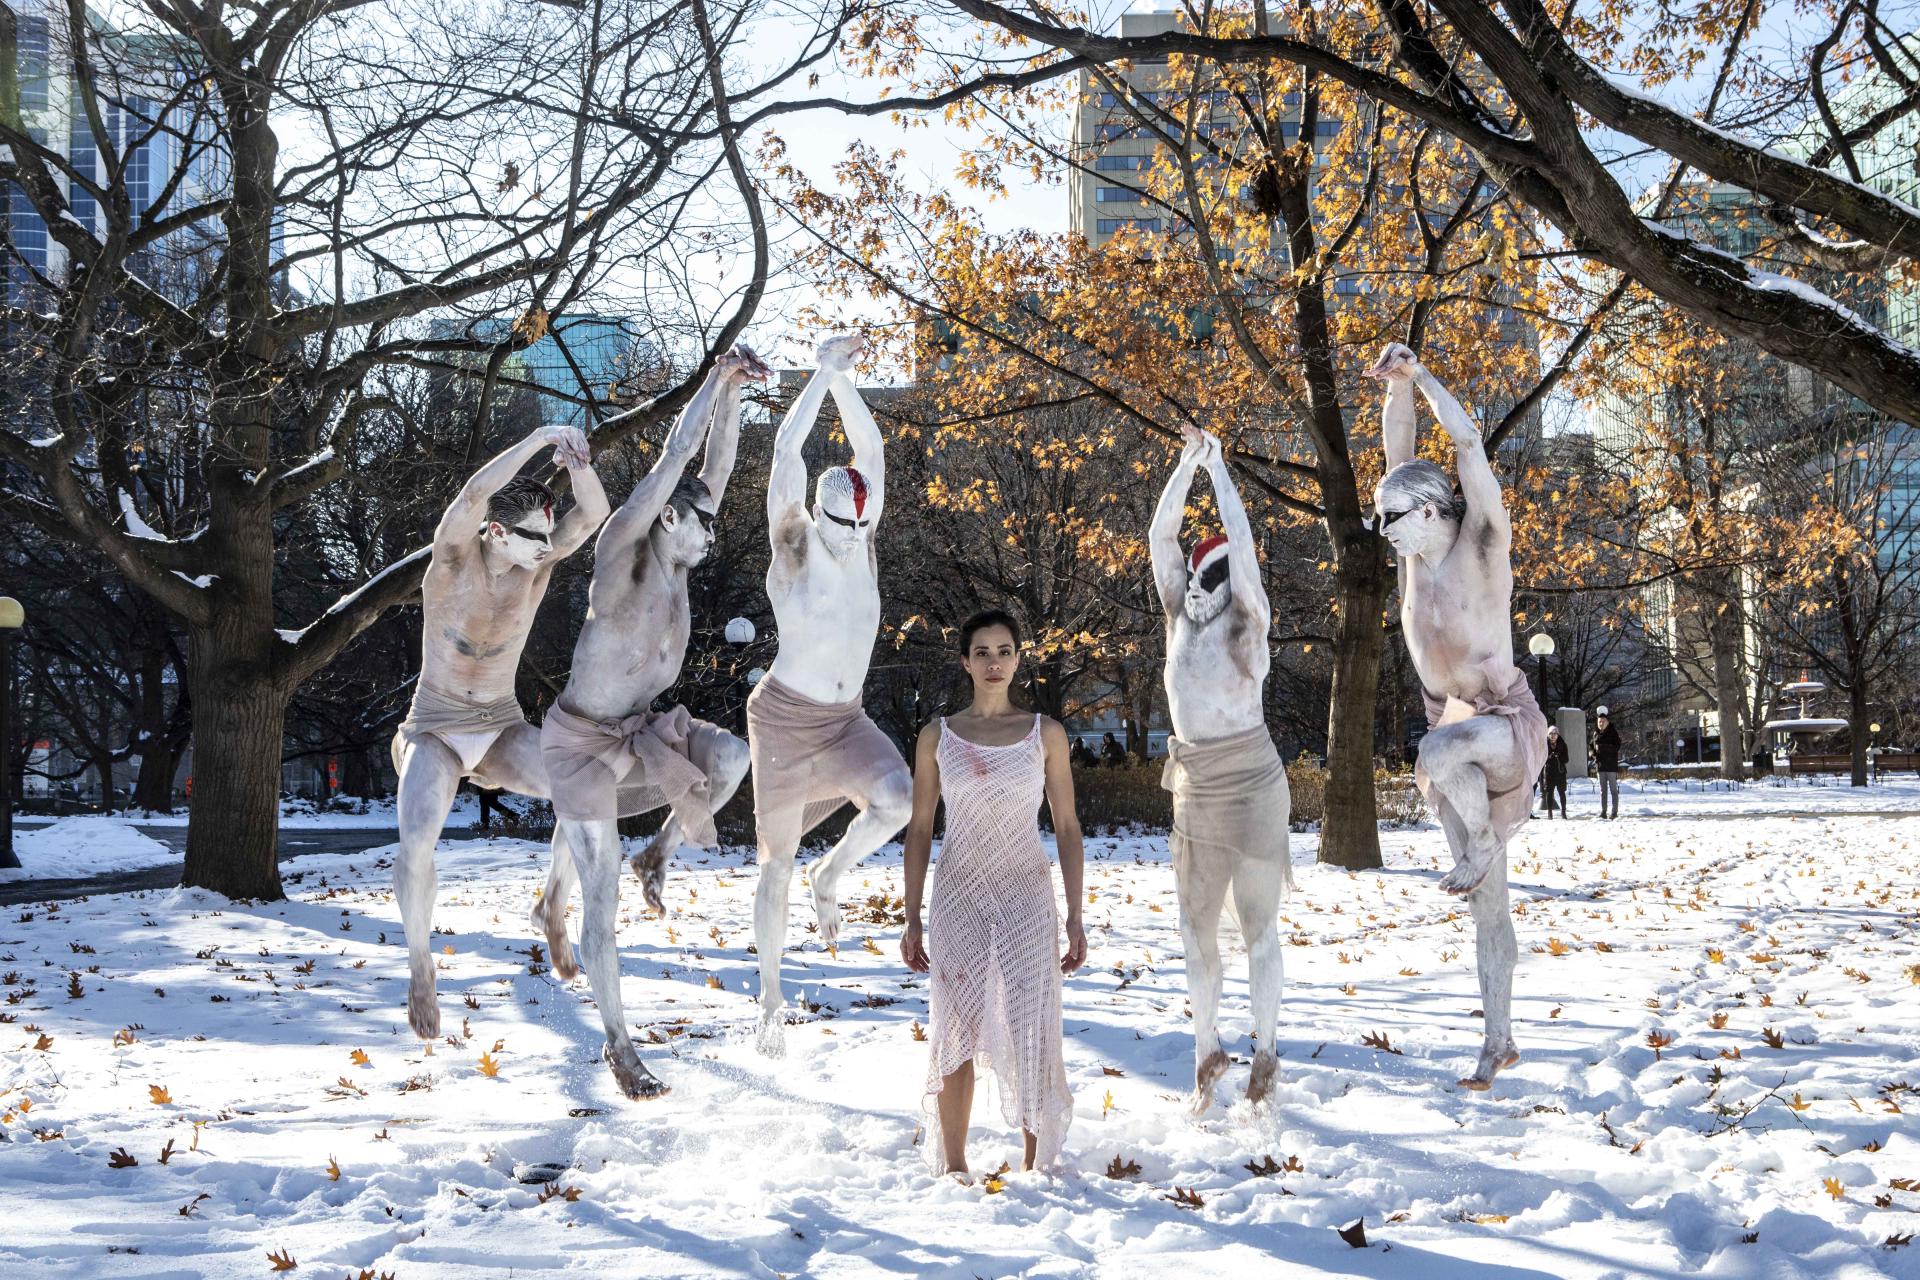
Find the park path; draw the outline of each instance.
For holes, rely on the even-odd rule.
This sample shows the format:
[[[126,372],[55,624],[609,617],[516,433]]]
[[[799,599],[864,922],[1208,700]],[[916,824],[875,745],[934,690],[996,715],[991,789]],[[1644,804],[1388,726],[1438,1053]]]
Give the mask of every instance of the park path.
[[[171,887],[179,883],[181,868],[177,863],[75,878],[37,878],[0,882],[0,906],[92,895]],[[343,828],[293,828],[280,831],[278,852],[281,862],[304,855],[353,853],[397,841],[397,831],[391,827]],[[186,829],[183,825],[136,825],[137,830],[161,842],[184,858]],[[443,833],[443,839],[467,839],[486,834],[471,828],[451,828]],[[32,829],[17,825],[16,830]]]

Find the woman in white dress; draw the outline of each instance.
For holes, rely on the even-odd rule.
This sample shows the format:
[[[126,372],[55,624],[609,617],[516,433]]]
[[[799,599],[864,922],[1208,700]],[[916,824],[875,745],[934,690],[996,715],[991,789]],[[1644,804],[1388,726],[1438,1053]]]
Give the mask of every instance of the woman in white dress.
[[[1067,734],[1057,721],[1015,708],[1009,694],[1019,662],[1019,626],[1005,611],[989,610],[971,617],[960,629],[962,664],[973,683],[973,700],[962,712],[925,727],[917,740],[912,813],[905,835],[906,923],[901,955],[910,969],[930,974],[930,1057],[926,1096],[926,1156],[933,1169],[968,1179],[965,1149],[977,1066],[995,1073],[1003,1117],[1024,1132],[1023,1170],[1046,1166],[1058,1156],[1072,1117],[1072,1102],[1064,1069],[1061,1024],[1061,976],[1084,963],[1082,838],[1075,811]],[[1066,950],[1060,951],[1060,921],[1036,815],[1043,796],[1051,811],[1066,902]],[[929,927],[923,936],[921,901],[929,864],[936,807],[945,798],[946,828],[932,894]]]

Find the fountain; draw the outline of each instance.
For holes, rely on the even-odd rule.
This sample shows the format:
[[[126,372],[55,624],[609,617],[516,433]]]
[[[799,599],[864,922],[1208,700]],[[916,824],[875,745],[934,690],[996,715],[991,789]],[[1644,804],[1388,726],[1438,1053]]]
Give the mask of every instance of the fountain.
[[[1782,697],[1799,699],[1799,716],[1769,720],[1761,727],[1765,730],[1793,735],[1816,736],[1847,728],[1850,722],[1844,719],[1812,717],[1808,715],[1807,703],[1810,698],[1825,691],[1828,687],[1824,682],[1812,679],[1803,671],[1800,679],[1780,685],[1778,692]]]

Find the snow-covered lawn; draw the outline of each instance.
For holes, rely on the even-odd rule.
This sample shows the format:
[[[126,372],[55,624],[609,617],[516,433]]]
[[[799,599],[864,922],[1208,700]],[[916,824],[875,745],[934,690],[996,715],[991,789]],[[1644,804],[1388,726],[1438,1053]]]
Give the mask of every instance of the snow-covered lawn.
[[[0,881],[34,878],[77,878],[179,862],[179,855],[159,841],[135,829],[130,820],[120,815],[79,815],[61,819],[46,826],[16,829],[13,849],[21,867],[0,869]]]
[[[1183,1114],[1192,1063],[1174,892],[1161,837],[1090,842],[1091,967],[1067,982],[1067,1056],[1078,1107],[1064,1168],[1050,1176],[1010,1174],[997,1194],[929,1177],[914,1146],[925,1060],[925,987],[896,962],[897,926],[875,921],[900,885],[897,847],[851,875],[839,957],[808,940],[804,889],[795,905],[788,987],[809,1002],[783,1063],[753,1052],[752,866],[737,852],[675,868],[668,920],[644,919],[634,892],[621,930],[627,1010],[672,1095],[652,1105],[625,1102],[597,1057],[602,1035],[582,984],[556,985],[524,921],[546,854],[513,840],[446,844],[441,856],[442,998],[449,1038],[426,1055],[405,1029],[405,962],[384,850],[293,863],[287,903],[248,906],[175,890],[11,910],[0,921],[1,1274],[69,1277],[266,1276],[272,1251],[314,1277],[637,1276],[1270,1276],[1495,1277],[1920,1275],[1920,1247],[1885,1246],[1920,1229],[1919,817],[1531,823],[1519,841],[1512,885],[1522,952],[1516,1012],[1525,1059],[1484,1096],[1453,1088],[1479,1041],[1469,922],[1434,890],[1443,848],[1435,831],[1390,833],[1386,871],[1352,874],[1311,865],[1312,839],[1297,840],[1278,1102],[1257,1112],[1228,1091],[1200,1122]],[[975,1165],[989,1172],[1017,1151],[983,1088],[972,1138]],[[1244,960],[1230,962],[1226,1026],[1245,1050]],[[1359,1217],[1369,1246],[1351,1249],[1335,1229]],[[549,1186],[521,1180],[542,1163],[560,1167]]]

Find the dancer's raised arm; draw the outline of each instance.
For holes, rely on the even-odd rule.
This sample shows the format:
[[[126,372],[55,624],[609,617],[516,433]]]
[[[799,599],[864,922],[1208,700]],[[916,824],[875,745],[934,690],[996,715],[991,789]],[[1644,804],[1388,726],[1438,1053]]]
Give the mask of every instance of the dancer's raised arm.
[[[556,556],[565,557],[575,551],[591,537],[610,513],[610,504],[600,480],[584,454],[569,450],[555,454],[569,471],[575,505],[556,526],[550,541]]]
[[[1511,527],[1500,484],[1487,458],[1480,430],[1457,400],[1435,377],[1416,362],[1414,380],[1455,445],[1457,479],[1468,509],[1467,522],[1477,522],[1497,538],[1503,548],[1511,543]]]
[[[1201,462],[1202,444],[1193,436],[1189,436],[1164,489],[1149,527],[1149,544],[1156,588],[1167,616],[1171,618],[1183,609],[1187,583],[1186,559],[1179,543],[1179,535],[1185,516],[1185,509],[1195,472]]]
[[[735,463],[741,419],[741,402],[744,383],[750,380],[765,380],[770,371],[754,352],[743,344],[738,344],[716,364],[726,370],[709,430],[700,478],[709,491],[713,509],[718,510]]]
[[[1416,405],[1411,386],[1413,371],[1419,368],[1415,354],[1404,344],[1390,343],[1384,349],[1377,362],[1362,375],[1381,381],[1387,386],[1382,408],[1382,431],[1386,472],[1414,458],[1417,432]]]
[[[830,352],[850,344],[856,354],[861,338],[858,334],[823,341],[817,351],[818,367],[797,396],[776,431],[768,488],[769,527],[777,545],[783,526],[796,519],[804,519],[807,497],[807,473],[803,452],[833,378],[828,366]]]
[[[859,472],[869,487],[864,506],[872,511],[871,522],[876,526],[883,511],[885,490],[884,443],[880,429],[853,382],[851,372],[864,339],[856,333],[848,338],[831,339],[822,345],[821,374],[831,373],[830,389],[841,415],[842,427],[853,453],[853,468]]]
[[[1193,429],[1202,442],[1203,458],[1213,485],[1215,500],[1228,546],[1229,579],[1234,600],[1254,615],[1263,628],[1269,623],[1272,613],[1260,572],[1253,533],[1242,501],[1224,458],[1223,448],[1218,438],[1208,433]]]
[[[434,533],[435,552],[454,551],[472,539],[479,526],[485,523],[489,500],[519,473],[523,466],[544,447],[553,446],[555,463],[582,470],[588,467],[589,445],[583,433],[575,427],[551,426],[538,428],[485,463],[473,474],[448,506]],[[599,519],[606,515],[602,493]],[[584,494],[579,499],[583,506],[588,500]]]
[[[651,469],[635,486],[604,527],[596,546],[596,559],[630,549],[644,538],[672,494],[703,435],[707,433],[728,383],[733,380],[739,361],[730,353],[718,361],[671,428]]]

